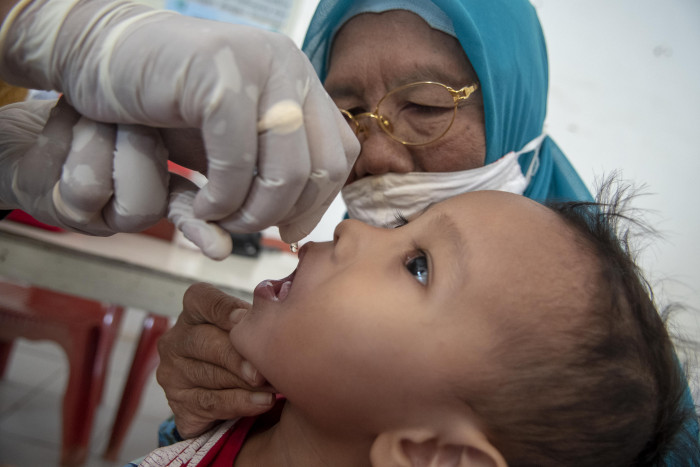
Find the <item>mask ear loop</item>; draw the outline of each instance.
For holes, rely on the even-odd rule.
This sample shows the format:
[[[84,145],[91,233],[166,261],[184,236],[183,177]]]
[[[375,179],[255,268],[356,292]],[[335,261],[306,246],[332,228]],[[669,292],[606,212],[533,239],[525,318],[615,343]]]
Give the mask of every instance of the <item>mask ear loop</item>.
[[[525,145],[521,150],[516,153],[518,158],[521,155],[534,151],[534,154],[530,162],[528,169],[524,176],[528,186],[533,176],[536,174],[540,164],[539,155],[542,143],[547,136],[545,133],[543,133]]]

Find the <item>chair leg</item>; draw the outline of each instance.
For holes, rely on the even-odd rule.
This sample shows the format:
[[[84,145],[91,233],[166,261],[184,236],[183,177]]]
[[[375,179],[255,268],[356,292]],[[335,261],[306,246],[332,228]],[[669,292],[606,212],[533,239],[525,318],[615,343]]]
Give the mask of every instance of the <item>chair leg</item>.
[[[99,405],[102,399],[103,391],[113,347],[121,329],[121,324],[124,313],[124,308],[114,305],[105,305],[106,307],[101,326],[101,334],[94,362],[95,366],[92,371],[95,387],[94,396],[96,397],[95,404]]]
[[[0,341],[0,379],[3,379],[5,372],[7,368],[7,364],[9,360],[9,357],[12,351],[14,340],[8,341]]]
[[[103,457],[108,460],[116,460],[124,439],[139,405],[144,386],[148,378],[158,364],[157,344],[158,338],[169,328],[169,320],[165,317],[149,313],[144,320],[140,337],[123,391],[121,401],[113,424],[109,442]]]
[[[61,465],[65,467],[83,465],[87,458],[91,431],[98,399],[94,393],[97,389],[91,374],[94,367],[100,333],[98,329],[94,329],[87,333],[74,334],[72,344],[75,348],[68,353],[70,373],[63,400],[63,423]]]
[[[57,342],[66,353],[69,365],[69,377],[63,398],[62,415],[62,437],[61,466],[82,466],[87,459],[89,442],[95,414],[99,403],[113,343],[117,335],[123,310],[116,306],[101,305],[97,302],[67,295],[45,289],[17,285],[0,281],[0,317],[4,318],[0,326],[0,370],[4,372],[14,337],[19,336],[34,340],[47,339]]]

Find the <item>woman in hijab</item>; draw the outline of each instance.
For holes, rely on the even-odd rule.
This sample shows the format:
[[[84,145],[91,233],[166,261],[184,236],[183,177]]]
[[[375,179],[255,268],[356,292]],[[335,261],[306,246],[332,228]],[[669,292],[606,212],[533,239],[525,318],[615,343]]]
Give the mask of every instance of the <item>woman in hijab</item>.
[[[321,1],[311,22],[303,48],[331,95],[334,96],[328,80],[335,65],[331,59],[333,55],[342,56],[342,51],[333,52],[333,45],[338,35],[352,18],[365,13],[382,13],[394,10],[409,11],[423,19],[432,29],[457,39],[470,68],[475,72],[479,85],[472,98],[483,100],[483,123],[486,141],[485,156],[481,165],[489,165],[514,152],[523,153],[518,160],[524,176],[531,177],[523,192],[526,196],[538,200],[591,200],[589,192],[565,156],[552,139],[543,133],[548,87],[548,67],[545,41],[535,10],[529,2],[500,0],[487,2],[366,0],[361,2],[345,1]],[[462,183],[463,190],[501,188],[503,182],[497,181],[475,187]],[[375,55],[388,48],[387,56],[391,56],[391,47],[396,47],[400,41],[391,41],[372,51]],[[392,24],[385,18],[377,18],[375,24]],[[414,57],[414,65],[417,69],[425,61]],[[414,42],[407,45],[410,49],[416,46]],[[359,52],[366,55],[368,51],[363,50]],[[364,157],[362,152],[358,162]]]

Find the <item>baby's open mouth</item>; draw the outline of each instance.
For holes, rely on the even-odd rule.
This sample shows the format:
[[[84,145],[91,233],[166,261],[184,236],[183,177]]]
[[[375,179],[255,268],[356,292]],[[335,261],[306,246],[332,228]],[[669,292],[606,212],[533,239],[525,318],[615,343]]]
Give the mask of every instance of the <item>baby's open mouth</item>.
[[[293,281],[301,263],[306,253],[314,242],[308,242],[301,247],[298,252],[299,262],[296,269],[291,274],[285,278],[277,280],[272,279],[263,281],[257,285],[254,291],[254,295],[267,300],[280,302],[286,299],[292,287]]]
[[[293,280],[296,273],[296,269],[290,275],[283,279],[277,280],[265,280],[256,286],[255,290],[255,294],[272,301],[283,301],[287,297],[292,286]]]

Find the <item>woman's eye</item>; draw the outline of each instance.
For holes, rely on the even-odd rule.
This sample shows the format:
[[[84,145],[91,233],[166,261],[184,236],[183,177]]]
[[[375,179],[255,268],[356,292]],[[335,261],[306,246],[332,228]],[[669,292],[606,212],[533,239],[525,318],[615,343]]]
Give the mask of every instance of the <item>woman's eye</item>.
[[[350,108],[346,108],[344,109],[352,115],[355,116],[363,113],[367,111],[363,108],[356,106]]]
[[[424,116],[437,116],[454,111],[452,107],[448,108],[431,105],[425,105],[417,103],[409,103],[405,108],[405,110]]]
[[[429,277],[428,272],[428,260],[426,255],[421,251],[417,251],[415,254],[408,258],[405,264],[407,269],[422,285],[427,286]]]

